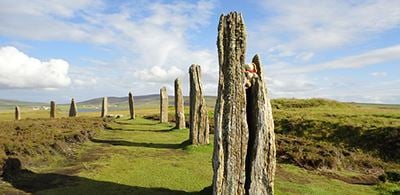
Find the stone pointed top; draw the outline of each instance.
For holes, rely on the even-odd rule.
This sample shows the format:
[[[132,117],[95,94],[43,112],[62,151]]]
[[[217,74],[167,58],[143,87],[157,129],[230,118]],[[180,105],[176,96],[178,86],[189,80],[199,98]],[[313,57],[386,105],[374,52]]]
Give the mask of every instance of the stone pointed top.
[[[190,67],[190,69],[192,69],[198,67],[200,68],[200,65],[196,64],[192,64]]]

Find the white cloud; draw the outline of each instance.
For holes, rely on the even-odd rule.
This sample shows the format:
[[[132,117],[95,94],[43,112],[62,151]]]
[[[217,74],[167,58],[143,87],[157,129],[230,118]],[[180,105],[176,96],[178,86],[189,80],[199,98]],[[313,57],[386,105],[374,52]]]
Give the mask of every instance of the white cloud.
[[[300,75],[280,75],[268,76],[267,79],[267,86],[270,92],[273,97],[306,97],[311,96],[318,90],[318,86],[316,85],[314,81],[310,80],[306,75]]]
[[[289,0],[287,1],[265,1],[262,3],[272,16],[264,25],[259,28],[260,31],[259,36],[270,36],[280,39],[281,45],[284,41],[288,46],[294,50],[301,49],[308,49],[315,50],[333,48],[358,41],[375,34],[384,32],[388,30],[400,27],[400,5],[398,1],[386,0],[364,1],[348,1],[346,0],[332,1],[294,0]]]
[[[12,39],[16,37],[25,40],[60,40],[69,42],[88,43],[95,47],[104,49],[110,58],[89,56],[81,56],[82,66],[71,66],[68,75],[72,81],[69,93],[80,93],[89,98],[106,92],[116,94],[129,89],[141,94],[157,93],[160,86],[165,85],[172,89],[173,80],[180,76],[187,90],[188,76],[188,67],[192,64],[200,64],[202,68],[204,87],[207,94],[215,94],[218,77],[218,63],[214,44],[212,48],[198,44],[203,38],[201,33],[206,33],[205,41],[209,41],[209,29],[202,31],[203,28],[207,28],[213,13],[215,1],[211,0],[189,1],[160,1],[152,2],[141,0],[133,2],[111,3],[107,1],[83,0],[60,1],[22,0],[18,1],[4,0],[0,2],[0,35]],[[275,97],[320,97],[327,96],[341,99],[363,97],[370,92],[360,90],[353,94],[349,83],[340,83],[341,94],[349,93],[348,97],[336,95],[337,87],[333,80],[317,81],[309,73],[325,70],[355,68],[400,59],[398,46],[379,49],[352,56],[342,57],[323,63],[318,63],[325,58],[322,54],[364,41],[389,30],[399,28],[400,18],[398,2],[381,0],[373,1],[312,1],[306,0],[272,1],[268,0],[263,3],[267,8],[268,15],[264,19],[257,18],[249,23],[249,50],[261,51],[266,57],[269,88]],[[389,93],[375,94],[381,100],[396,101],[392,98],[399,95],[398,91],[392,90],[391,99],[381,95]],[[86,96],[88,87],[94,93]],[[378,83],[374,83],[375,88],[379,88]],[[336,52],[328,57],[336,56]]]
[[[73,17],[75,13],[91,7],[95,7],[100,5],[99,1],[93,0],[71,0],[67,1],[51,0],[45,0],[47,1],[39,0],[20,0],[16,2],[12,0],[1,0],[0,12],[7,14],[12,14],[16,13],[30,15],[35,16],[48,15],[52,15],[67,18]]]
[[[41,88],[45,89],[52,88],[58,88],[67,86],[71,83],[71,79],[68,76],[68,71],[69,65],[66,61],[59,59],[51,59],[48,61],[41,61],[35,58],[30,57],[20,51],[14,47],[0,47],[0,88]]]
[[[71,22],[67,19],[78,19],[87,12],[101,7],[101,4],[94,0],[80,0],[62,1],[52,0],[48,1],[34,0],[23,0],[19,1],[5,0],[0,2],[0,34],[12,37],[20,37],[25,39],[44,40],[62,40],[85,41],[89,41],[101,43],[109,42],[110,40],[102,33],[100,34],[94,33],[97,29],[99,32],[99,28],[94,26],[87,26],[83,23],[79,22]]]
[[[314,55],[314,53],[312,52],[303,52],[299,54],[295,57],[301,59],[305,61],[307,61],[311,59]]]
[[[170,82],[174,80],[174,79],[183,75],[183,71],[178,68],[174,66],[169,68],[170,69],[165,69],[161,67],[157,66],[153,66],[152,68],[139,71],[135,73],[135,77],[143,81],[150,82]]]
[[[280,70],[287,74],[294,74],[312,72],[324,70],[335,69],[358,68],[366,66],[371,65],[387,62],[400,59],[400,45],[395,45],[389,47],[373,50],[362,54],[340,58],[335,60],[319,64],[303,66],[298,68],[294,68],[287,70]]]
[[[83,80],[85,79],[75,79],[73,80],[74,86],[83,87],[92,86],[96,84],[97,82],[98,81],[94,78],[86,78],[88,79]]]
[[[372,76],[375,77],[383,77],[387,76],[387,72],[373,72],[369,74]]]
[[[214,0],[204,0],[192,2],[180,1],[164,2],[160,1],[156,2],[140,1],[133,3],[128,2],[112,6],[110,12],[110,4],[99,1],[86,0],[81,2],[62,2],[26,1],[22,2],[8,1],[0,2],[0,15],[0,35],[11,37],[21,37],[25,39],[42,40],[62,40],[93,43],[97,45],[118,49],[118,59],[110,59],[108,63],[97,59],[87,59],[86,61],[99,67],[99,70],[92,70],[100,74],[107,66],[111,69],[106,76],[95,77],[90,73],[84,78],[75,73],[71,74],[76,86],[94,82],[89,82],[92,77],[98,83],[102,83],[106,80],[112,82],[117,86],[122,87],[134,81],[162,83],[168,81],[172,82],[175,77],[186,75],[189,66],[194,63],[201,65],[205,78],[214,78],[219,69],[212,67],[218,66],[216,52],[212,49],[205,49],[191,45],[190,38],[204,27],[208,25],[214,8]],[[116,74],[120,82],[115,82],[116,78],[112,79]]]

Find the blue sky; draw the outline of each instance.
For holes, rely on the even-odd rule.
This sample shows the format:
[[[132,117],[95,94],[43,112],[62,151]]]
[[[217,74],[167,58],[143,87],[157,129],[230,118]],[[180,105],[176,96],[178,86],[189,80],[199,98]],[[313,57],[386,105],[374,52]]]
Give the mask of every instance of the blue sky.
[[[0,0],[0,99],[13,99],[43,102],[53,100],[63,103],[74,97],[79,101],[102,96],[126,96],[130,90],[136,95],[153,94],[158,93],[161,86],[167,86],[169,93],[173,94],[173,81],[177,76],[183,79],[185,95],[188,95],[188,68],[193,63],[202,65],[203,83],[207,95],[216,95],[218,68],[216,45],[217,26],[220,14],[232,11],[242,12],[248,30],[247,61],[256,53],[261,54],[271,98],[286,97],[304,98],[317,97],[335,99],[341,101],[369,102],[374,103],[400,103],[400,2],[391,0],[359,0],[313,1],[309,0],[263,1],[228,1],[222,0],[180,1],[127,1],[71,0],[67,1],[55,0]]]

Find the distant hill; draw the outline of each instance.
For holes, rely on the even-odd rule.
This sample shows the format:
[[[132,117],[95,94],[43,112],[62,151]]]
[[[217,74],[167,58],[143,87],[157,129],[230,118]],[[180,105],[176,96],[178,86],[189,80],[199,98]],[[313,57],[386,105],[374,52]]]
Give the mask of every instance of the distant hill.
[[[272,106],[275,108],[297,108],[318,107],[322,106],[333,107],[349,106],[350,105],[361,107],[386,108],[396,109],[400,109],[400,105],[390,104],[370,104],[366,103],[344,102],[338,102],[333,100],[316,98],[306,99],[282,98],[272,99]],[[134,96],[135,107],[140,108],[158,108],[159,104],[159,94],[149,94],[151,95]],[[23,107],[31,107],[48,106],[48,103],[36,102],[32,102],[12,100],[0,99],[0,109],[5,110],[13,109],[15,105]],[[114,105],[113,109],[117,110],[120,109],[125,109],[128,105],[128,97],[126,96],[124,97],[108,97],[108,101],[109,105]],[[102,101],[102,97],[99,97],[80,102],[77,102],[78,106],[82,106],[90,108],[97,109],[100,107]],[[206,101],[208,107],[214,107],[216,100],[216,96],[205,96]],[[169,96],[169,105],[172,106],[174,105],[174,96]],[[189,107],[189,97],[184,95],[185,105]],[[69,103],[64,104],[60,104],[68,108]]]
[[[29,105],[27,106],[34,105],[43,105],[46,103],[36,102],[30,102],[24,101],[12,100],[0,99],[0,105],[2,106],[6,106],[10,105],[8,106],[23,105]]]
[[[157,106],[159,103],[159,94],[150,94],[152,95],[134,96],[135,105],[138,106]],[[128,104],[128,97],[126,96],[124,97],[108,97],[108,103],[112,105]],[[102,101],[102,97],[100,98],[96,98],[80,102],[78,102],[79,105],[83,105],[92,106],[100,105]],[[216,96],[205,96],[206,101],[208,106],[214,106],[216,100]],[[169,96],[169,103],[171,106],[174,105],[174,96]],[[189,106],[189,98],[188,96],[184,96],[185,105]]]
[[[48,105],[46,103],[36,102],[32,102],[22,101],[14,100],[0,99],[0,109],[4,110],[13,109],[17,105],[21,107],[35,107]]]
[[[159,99],[159,95],[155,94],[151,94],[151,95],[138,96],[134,96],[134,101],[138,103],[143,102],[147,102],[158,101]],[[124,97],[108,97],[108,103],[111,104],[120,104],[127,103],[128,101],[128,97],[126,96]],[[97,98],[86,100],[87,101],[78,102],[78,104],[85,105],[97,105],[101,104],[103,97],[99,97],[101,98]]]
[[[152,94],[150,95],[134,96],[135,107],[140,108],[158,108],[159,104],[159,94]],[[8,100],[0,99],[0,110],[7,110],[14,109],[15,105],[22,107],[33,107],[48,106],[48,103],[36,102],[31,102],[12,100]],[[128,97],[126,96],[124,97],[108,97],[108,101],[109,105],[113,105],[116,106],[110,109],[112,110],[125,109],[128,105]],[[96,109],[100,106],[102,101],[102,97],[98,97],[100,98],[95,98],[84,101],[78,102],[77,103],[79,107],[83,107],[90,108],[86,111],[94,111],[90,109]],[[208,106],[212,107],[215,105],[216,97],[214,96],[206,96],[205,98]],[[169,96],[169,105],[172,106],[174,105],[174,96]],[[189,107],[189,97],[184,95],[185,105]],[[69,102],[65,104],[59,104],[65,106],[57,108],[64,109],[68,109]]]

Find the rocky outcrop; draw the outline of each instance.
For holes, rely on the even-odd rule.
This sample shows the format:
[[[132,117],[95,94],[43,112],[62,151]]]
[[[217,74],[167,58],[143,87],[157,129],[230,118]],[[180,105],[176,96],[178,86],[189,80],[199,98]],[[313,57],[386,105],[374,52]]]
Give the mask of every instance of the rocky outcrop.
[[[182,91],[181,82],[179,78],[177,78],[174,83],[175,89],[175,111],[176,129],[183,129],[186,127],[185,124],[184,105],[184,100]]]
[[[168,122],[168,96],[166,87],[162,87],[160,90],[160,121],[161,123],[165,123]]]
[[[218,93],[214,116],[215,127],[214,132],[214,143],[213,166],[214,173],[213,182],[213,194],[274,194],[273,187],[275,169],[275,139],[273,122],[270,101],[267,96],[267,91],[265,86],[260,59],[257,55],[253,58],[253,63],[256,68],[256,77],[252,78],[249,84],[245,86],[247,81],[245,75],[246,35],[246,29],[241,14],[234,12],[225,16],[221,16],[218,29],[218,38],[217,42],[219,59],[219,78]]]
[[[189,141],[193,144],[209,144],[209,128],[208,115],[207,111],[206,104],[203,94],[203,89],[201,81],[201,69],[199,65],[192,64],[189,69],[190,89],[190,116],[189,120],[190,130]]]

